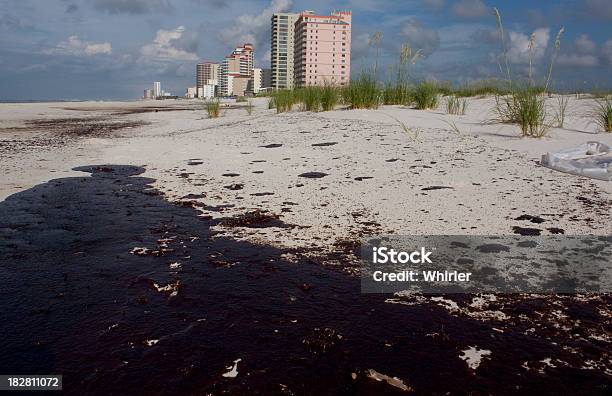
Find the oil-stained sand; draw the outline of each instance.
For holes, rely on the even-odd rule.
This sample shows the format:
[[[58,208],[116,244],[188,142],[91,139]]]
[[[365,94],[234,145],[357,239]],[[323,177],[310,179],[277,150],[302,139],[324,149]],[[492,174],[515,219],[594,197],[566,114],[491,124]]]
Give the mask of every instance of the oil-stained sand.
[[[292,251],[212,236],[213,221],[191,207],[169,203],[151,185],[154,180],[140,176],[143,169],[132,166],[101,165],[79,168],[92,176],[57,179],[14,195],[0,203],[0,246],[3,250],[0,331],[3,335],[0,371],[15,373],[63,373],[66,394],[109,393],[190,394],[213,393],[338,394],[354,392],[511,394],[523,391],[535,393],[602,393],[611,384],[607,364],[610,352],[604,339],[609,333],[609,297],[478,296],[432,297],[399,297],[360,295],[358,279],[305,259],[285,260]]]

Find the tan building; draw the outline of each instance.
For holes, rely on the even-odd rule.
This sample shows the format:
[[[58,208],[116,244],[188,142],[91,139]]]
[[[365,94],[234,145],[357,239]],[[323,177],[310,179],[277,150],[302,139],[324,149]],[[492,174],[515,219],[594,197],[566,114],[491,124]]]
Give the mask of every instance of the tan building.
[[[254,53],[252,44],[247,43],[240,47],[236,48],[231,54],[225,57],[219,71],[219,94],[223,96],[243,96],[248,88],[248,83],[243,88],[242,78],[251,79],[253,76]],[[233,81],[237,79],[239,81]]]
[[[294,86],[294,33],[295,23],[300,15],[296,13],[275,13],[271,18],[271,87],[274,89],[292,89]]]
[[[322,85],[326,84],[341,85],[349,84],[350,78],[351,30],[352,15],[350,11],[333,12],[329,15],[317,15],[311,11],[306,11],[301,13],[295,25],[295,39],[294,60],[295,86]]]
[[[215,62],[207,62],[203,63],[197,64],[196,69],[196,88],[201,88],[207,85],[217,85],[219,78],[219,64]]]

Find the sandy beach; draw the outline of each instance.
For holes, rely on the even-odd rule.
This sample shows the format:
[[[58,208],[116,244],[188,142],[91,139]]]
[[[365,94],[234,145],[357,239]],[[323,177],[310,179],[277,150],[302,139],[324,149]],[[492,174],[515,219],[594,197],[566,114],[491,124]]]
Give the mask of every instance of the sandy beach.
[[[564,128],[552,128],[544,139],[520,138],[518,126],[492,122],[494,97],[470,98],[466,115],[447,115],[444,110],[416,110],[401,106],[383,106],[377,110],[338,110],[318,113],[293,111],[281,114],[267,108],[267,98],[258,98],[250,116],[242,103],[228,102],[219,118],[210,119],[198,100],[0,104],[0,245],[4,251],[2,305],[22,304],[23,310],[14,311],[0,330],[12,344],[2,359],[21,358],[25,367],[60,367],[77,379],[72,390],[115,389],[112,381],[146,369],[171,380],[151,380],[147,386],[160,392],[250,393],[254,390],[283,394],[360,392],[439,393],[460,389],[476,394],[509,394],[518,389],[597,393],[610,386],[612,375],[610,359],[610,297],[606,294],[567,296],[544,295],[360,296],[357,252],[361,236],[376,234],[437,235],[611,235],[612,183],[549,170],[538,163],[543,154],[594,140],[612,146],[612,133],[598,133],[588,114],[593,98],[570,96]],[[18,335],[36,325],[42,330],[23,339]],[[48,357],[35,363],[27,359],[35,354]],[[282,343],[285,356],[271,354]],[[321,379],[316,385],[304,380],[314,375]],[[78,349],[60,354],[72,342]],[[442,372],[446,381],[430,381]],[[126,379],[127,389],[138,389]],[[104,350],[104,358],[91,360]]]

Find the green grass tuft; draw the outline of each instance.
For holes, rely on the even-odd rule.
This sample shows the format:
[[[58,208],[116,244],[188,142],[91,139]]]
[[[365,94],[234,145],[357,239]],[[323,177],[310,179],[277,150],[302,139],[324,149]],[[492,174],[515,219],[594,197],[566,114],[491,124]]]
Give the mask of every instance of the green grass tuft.
[[[608,97],[601,99],[597,100],[593,110],[592,111],[592,115],[595,119],[595,123],[599,126],[599,128],[606,132],[612,132],[612,98]]]
[[[458,97],[454,95],[451,95],[447,97],[446,105],[447,113],[455,115],[465,115],[467,107],[467,100]]]
[[[207,112],[209,118],[218,118],[220,115],[220,103],[218,99],[213,99],[206,102],[205,105]]]
[[[438,104],[438,87],[434,82],[426,81],[417,85],[414,91],[413,98],[414,104],[417,109],[435,109]]]
[[[342,90],[342,96],[345,104],[346,104],[352,109],[377,109],[381,102],[381,93],[377,85],[377,81],[373,75],[365,73],[363,73],[358,79],[351,81],[349,85]]]

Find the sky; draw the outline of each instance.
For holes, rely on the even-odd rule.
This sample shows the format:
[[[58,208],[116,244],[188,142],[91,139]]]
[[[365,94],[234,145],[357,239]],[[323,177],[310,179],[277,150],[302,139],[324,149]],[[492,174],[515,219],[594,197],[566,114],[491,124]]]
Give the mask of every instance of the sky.
[[[482,79],[503,77],[500,72],[501,36],[497,31],[493,7],[498,7],[502,17],[508,62],[514,78],[526,77],[529,69],[530,39],[535,43],[531,50],[534,80],[543,82],[552,57],[557,52],[552,75],[553,88],[563,90],[612,88],[612,0],[562,0],[558,1],[506,0],[317,0],[0,0],[0,101],[19,100],[137,99],[155,81],[161,81],[164,90],[183,96],[187,87],[195,85],[195,64],[202,61],[219,61],[236,47],[247,41],[255,45],[256,67],[269,67],[270,16],[275,12],[313,10],[321,14],[336,10],[351,10],[353,14],[352,41],[352,76],[374,65],[376,52],[371,39],[375,32],[382,33],[379,56],[379,78],[394,75],[392,67],[397,65],[402,45],[407,44],[415,51],[420,49],[423,57],[410,67],[410,75],[414,80],[427,79],[463,84]],[[556,35],[564,27],[559,50],[555,51]]]

